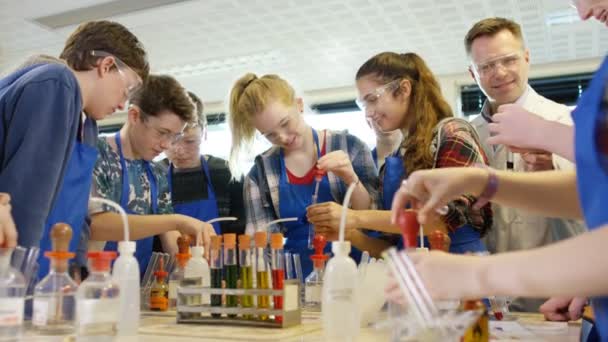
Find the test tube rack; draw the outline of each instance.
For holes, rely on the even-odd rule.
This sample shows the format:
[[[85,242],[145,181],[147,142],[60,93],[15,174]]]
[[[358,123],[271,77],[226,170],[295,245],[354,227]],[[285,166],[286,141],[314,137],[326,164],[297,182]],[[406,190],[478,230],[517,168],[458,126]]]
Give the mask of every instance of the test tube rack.
[[[198,285],[182,285],[177,288],[177,323],[184,323],[218,325],[251,326],[255,327],[286,328],[301,324],[300,282],[296,279],[284,280],[284,288],[280,290],[270,289],[241,289],[211,288]],[[283,309],[248,307],[240,307],[212,306],[208,304],[188,304],[196,301],[197,297],[210,295],[263,296],[283,296]],[[258,315],[282,316],[282,322],[277,322],[273,319],[261,320],[257,319]],[[211,314],[221,314],[221,317],[212,317]],[[254,318],[245,318],[244,315],[254,316]],[[228,317],[228,315],[236,315],[236,317]]]

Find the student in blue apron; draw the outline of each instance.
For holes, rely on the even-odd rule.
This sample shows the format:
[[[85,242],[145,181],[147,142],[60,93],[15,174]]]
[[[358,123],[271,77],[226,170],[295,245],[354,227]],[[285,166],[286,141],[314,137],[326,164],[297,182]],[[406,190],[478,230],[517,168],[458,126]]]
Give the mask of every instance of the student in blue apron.
[[[349,185],[356,185],[351,200],[352,208],[367,209],[376,201],[377,173],[368,147],[360,140],[348,133],[313,129],[302,118],[304,107],[302,99],[297,97],[292,87],[283,79],[276,75],[258,77],[254,74],[246,74],[235,83],[230,93],[230,124],[233,142],[230,158],[230,165],[233,170],[237,169],[242,148],[256,137],[256,131],[274,146],[256,157],[254,165],[245,178],[245,204],[247,219],[246,232],[252,235],[256,230],[265,229],[270,221],[280,218],[296,217],[299,221],[279,224],[269,228],[271,232],[282,232],[286,238],[285,250],[300,254],[304,275],[312,271],[311,251],[308,247],[309,223],[306,219],[306,208],[310,205],[315,186],[315,175],[318,169],[326,172],[319,185],[318,202],[342,202]],[[355,247],[359,240],[367,237],[352,234],[347,237]],[[352,248],[351,256],[358,260],[359,250]],[[337,234],[327,236],[328,240],[336,240]],[[328,243],[327,252],[331,249]]]
[[[385,242],[369,249],[372,255],[377,255],[389,245],[400,245],[400,228],[390,223],[390,207],[394,194],[408,174],[416,170],[425,169],[487,164],[483,150],[474,130],[466,121],[453,118],[452,110],[441,94],[438,82],[424,61],[414,53],[401,54],[385,51],[373,57],[362,65],[356,75],[356,84],[359,95],[357,103],[368,119],[382,132],[389,132],[400,129],[404,137],[399,148],[386,158],[380,172],[381,210],[351,210],[347,222],[347,229],[368,229],[383,232],[379,239]],[[492,225],[490,205],[473,209],[474,198],[464,196],[450,202],[448,214],[432,224],[424,225],[426,234],[436,229],[447,230],[452,242],[449,250],[454,253],[479,252],[487,251],[480,238]],[[336,231],[342,207],[334,204],[319,204],[308,209],[308,219],[321,229]]]
[[[74,252],[81,238],[81,230],[85,222],[93,168],[97,155],[94,145],[97,133],[95,120],[101,120],[119,109],[123,109],[130,94],[140,86],[147,76],[149,69],[146,54],[137,38],[122,25],[107,21],[83,23],[68,39],[59,59],[43,56],[30,57],[19,69],[0,81],[0,103],[3,129],[0,133],[3,142],[1,155],[0,188],[11,195],[15,222],[19,231],[19,244],[26,247],[41,247],[38,276],[43,278],[48,272],[48,261],[43,254],[50,249],[49,229],[57,222],[66,222],[73,228],[73,237],[69,247]]]
[[[135,255],[140,265],[141,273],[145,271],[153,249],[153,241],[155,236],[159,235],[165,251],[172,253],[177,252],[176,239],[179,233],[191,235],[195,239],[202,235],[207,248],[210,234],[215,234],[211,226],[199,220],[185,215],[173,214],[166,174],[162,167],[151,161],[163,151],[168,148],[171,141],[180,135],[186,123],[194,120],[194,107],[185,90],[175,79],[169,76],[150,75],[147,83],[131,97],[127,121],[120,131],[108,137],[100,137],[97,144],[99,155],[94,171],[93,195],[119,203],[129,216],[130,239],[137,241]],[[123,239],[123,227],[120,215],[105,206],[92,203],[90,207],[91,221],[91,232],[90,239],[96,241],[109,241],[105,246],[105,250],[116,250],[116,242]],[[99,249],[102,247],[93,245],[91,249]]]
[[[195,105],[197,112],[197,121],[187,125],[180,139],[174,141],[166,152],[168,159],[168,181],[174,212],[196,218],[205,221],[219,217],[236,217],[237,221],[215,222],[213,226],[217,234],[234,233],[238,235],[243,234],[245,230],[245,217],[243,199],[243,188],[242,181],[233,178],[226,160],[209,155],[201,155],[201,144],[207,133],[207,120],[203,110],[203,103],[193,92],[188,93]]]
[[[530,174],[518,174],[476,168],[435,170],[414,173],[396,194],[392,210],[392,220],[396,220],[397,212],[408,203],[419,209],[419,220],[424,222],[449,200],[463,193],[477,194],[482,202],[489,201],[521,208],[555,217],[584,218],[590,232],[569,239],[561,243],[542,248],[480,258],[442,254],[427,255],[415,254],[410,255],[424,283],[434,285],[428,288],[433,297],[477,298],[489,295],[528,296],[532,297],[549,296],[568,298],[575,296],[589,296],[594,311],[596,331],[584,331],[589,341],[608,340],[608,282],[604,276],[608,271],[605,249],[608,242],[608,212],[605,208],[608,204],[608,58],[606,58],[578,102],[573,114],[575,134],[574,147],[577,172],[548,171]],[[572,301],[564,300],[561,308],[569,311],[564,317],[574,319],[580,317],[580,305],[577,312],[573,311]],[[401,297],[395,283],[391,283],[387,289],[388,296],[393,299]],[[608,12],[608,1],[603,1],[603,10]],[[447,269],[437,273],[436,269]]]

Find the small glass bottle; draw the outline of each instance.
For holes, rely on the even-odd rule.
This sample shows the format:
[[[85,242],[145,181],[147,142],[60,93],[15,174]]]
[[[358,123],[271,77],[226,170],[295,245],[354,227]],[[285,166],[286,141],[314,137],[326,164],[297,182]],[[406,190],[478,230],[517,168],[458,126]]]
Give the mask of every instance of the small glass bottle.
[[[274,290],[283,290],[284,286],[285,273],[284,268],[283,234],[279,233],[273,233],[271,236],[271,253],[272,281]],[[283,310],[283,296],[277,295],[279,296],[273,296],[274,306],[275,310]],[[274,320],[278,323],[283,323],[283,316],[279,315],[276,315]]]
[[[13,252],[13,248],[0,248],[0,340],[5,341],[16,341],[20,339],[22,333],[24,310],[25,284],[25,280],[21,272],[11,267],[10,264],[11,256]]]
[[[226,288],[231,289],[236,289],[238,281],[238,266],[237,262],[236,239],[236,234],[223,234],[224,244],[224,272],[226,283]],[[226,307],[238,307],[238,296],[234,295],[226,295]],[[228,314],[228,317],[234,318],[237,314]]]
[[[210,264],[211,288],[218,289],[222,289],[222,273],[223,269],[222,264],[222,253],[221,248],[222,240],[222,236],[216,235],[211,237]],[[222,295],[218,294],[212,294],[211,297],[211,306],[216,307],[222,307]],[[221,317],[221,313],[212,313],[212,317],[216,318]]]
[[[487,308],[481,300],[467,300],[462,302],[461,310],[470,310],[479,311],[481,315],[479,317],[477,321],[466,330],[461,340],[461,341],[466,342],[488,342],[490,334],[489,333],[489,316]]]
[[[116,252],[105,251],[101,252],[88,252],[90,274],[86,280],[82,282],[77,292],[76,306],[77,304],[76,313],[77,320],[76,329],[77,341],[113,341],[117,334],[117,330],[120,302],[120,291],[118,285],[110,275],[111,261],[116,258]]]
[[[68,260],[74,257],[74,253],[68,252],[69,248],[69,244],[72,237],[72,228],[63,222],[53,225],[50,235],[52,243],[52,251],[45,252],[45,256],[50,259],[50,270],[48,275],[36,285],[34,291],[32,324],[34,328],[42,334],[51,335],[60,335],[73,333],[75,326],[75,317],[76,301],[75,297],[78,286],[68,274]]]
[[[259,231],[254,234],[255,246],[255,255],[256,281],[256,289],[270,289],[270,279],[269,268],[265,256],[265,249],[267,245],[267,234],[263,231]],[[267,295],[259,295],[257,298],[257,307],[260,309],[270,309],[270,297]],[[268,315],[262,314],[257,317],[261,320],[268,320]]]
[[[253,276],[251,256],[251,248],[250,244],[251,240],[249,235],[244,234],[239,236],[239,254],[240,276],[240,285],[242,289],[253,289]],[[241,298],[241,307],[245,308],[249,308],[253,307],[253,296],[249,295],[242,295]],[[243,317],[247,319],[252,319],[253,315],[249,314]]]
[[[157,270],[154,274],[155,276],[155,281],[152,285],[150,292],[150,311],[167,311],[169,306],[169,289],[167,284],[165,280],[168,274],[164,269],[164,261],[161,255],[158,262],[159,266]]]
[[[180,236],[177,240],[178,248],[179,252],[176,254],[177,264],[173,271],[171,273],[169,279],[169,309],[175,310],[177,305],[177,287],[181,285],[181,284],[184,279],[185,272],[185,268],[191,256],[190,251],[190,244],[191,238],[187,235],[183,235],[185,236]]]
[[[324,249],[327,242],[325,236],[318,234],[316,234],[313,239],[313,246],[316,252],[310,257],[313,262],[313,271],[305,278],[305,306],[312,311],[320,311],[321,307],[322,292],[324,271],[325,269],[325,262],[328,258],[328,256],[324,254]]]

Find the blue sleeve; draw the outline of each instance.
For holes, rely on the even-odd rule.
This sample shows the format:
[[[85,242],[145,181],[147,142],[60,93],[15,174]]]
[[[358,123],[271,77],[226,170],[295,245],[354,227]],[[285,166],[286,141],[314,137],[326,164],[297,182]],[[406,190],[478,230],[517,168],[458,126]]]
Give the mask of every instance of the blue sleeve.
[[[81,108],[79,91],[62,80],[50,78],[42,81],[26,83],[24,86],[11,88],[4,96],[2,114],[3,126],[3,140],[0,176],[0,191],[7,192],[11,195],[13,207],[12,212],[18,232],[18,243],[24,246],[38,246],[47,216],[60,187],[63,175],[76,138]]]

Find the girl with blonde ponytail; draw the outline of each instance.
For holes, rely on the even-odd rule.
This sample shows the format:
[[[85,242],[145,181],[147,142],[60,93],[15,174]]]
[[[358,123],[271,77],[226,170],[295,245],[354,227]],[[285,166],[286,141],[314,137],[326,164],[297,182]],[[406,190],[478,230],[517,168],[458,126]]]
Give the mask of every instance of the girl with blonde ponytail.
[[[287,239],[285,250],[300,254],[305,275],[312,271],[312,264],[309,257],[312,251],[308,247],[308,236],[309,224],[306,217],[306,209],[310,204],[315,185],[315,174],[322,172],[324,176],[320,184],[318,202],[341,203],[349,184],[357,184],[351,200],[353,209],[369,209],[376,200],[377,172],[369,149],[361,140],[345,132],[312,129],[303,119],[302,114],[304,107],[302,98],[296,96],[294,89],[283,79],[276,75],[257,76],[249,73],[237,80],[230,93],[229,113],[229,123],[232,134],[232,147],[230,157],[230,165],[233,170],[238,169],[239,155],[253,140],[258,133],[274,145],[256,157],[254,165],[245,178],[244,187],[247,222],[246,231],[251,234],[258,229],[263,229],[268,222],[279,218],[298,217],[298,221],[270,227],[273,232],[282,232]],[[354,246],[365,246],[370,239],[359,232],[353,231],[347,236]],[[360,253],[353,248],[353,255],[356,259]],[[327,235],[328,240],[336,239],[337,235]]]

